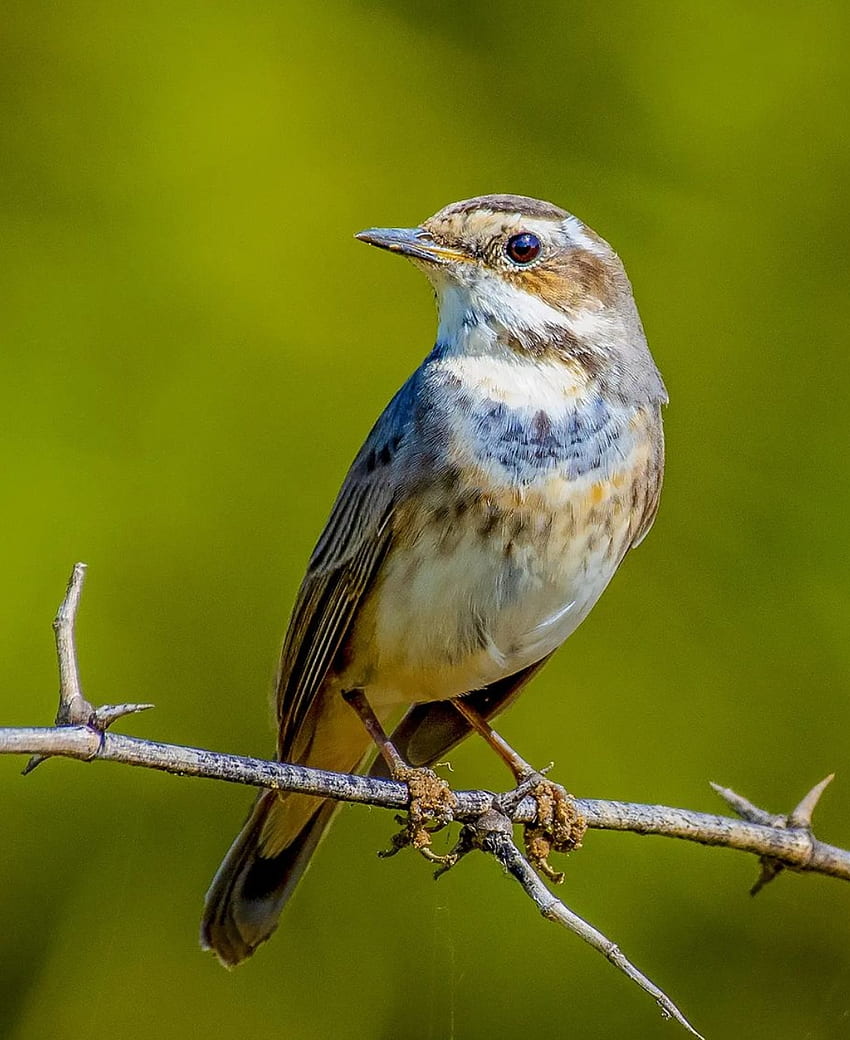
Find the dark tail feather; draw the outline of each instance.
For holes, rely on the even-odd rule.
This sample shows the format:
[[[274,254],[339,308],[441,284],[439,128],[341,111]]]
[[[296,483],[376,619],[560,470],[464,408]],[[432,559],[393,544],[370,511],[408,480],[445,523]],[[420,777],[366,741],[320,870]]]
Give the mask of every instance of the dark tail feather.
[[[337,807],[336,802],[323,802],[287,847],[273,857],[263,857],[259,851],[261,835],[269,815],[280,802],[280,795],[268,790],[259,796],[249,817],[218,870],[206,895],[200,938],[202,947],[214,951],[224,966],[232,967],[249,957],[276,929],[281,911],[307,867],[312,856]]]

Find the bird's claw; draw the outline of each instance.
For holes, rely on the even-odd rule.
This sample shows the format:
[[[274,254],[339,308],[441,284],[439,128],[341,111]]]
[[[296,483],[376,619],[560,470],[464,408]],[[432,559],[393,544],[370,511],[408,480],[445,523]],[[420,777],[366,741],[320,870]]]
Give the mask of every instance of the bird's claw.
[[[549,864],[548,857],[553,852],[568,853],[579,847],[587,827],[586,819],[577,809],[574,799],[562,786],[547,779],[540,772],[523,779],[522,785],[526,793],[535,799],[538,808],[536,822],[525,826],[524,835],[525,847],[529,861],[536,870],[555,883],[560,884],[564,879],[564,872],[557,871]]]
[[[408,785],[410,797],[406,816],[396,818],[402,825],[402,830],[393,836],[391,848],[379,854],[383,857],[389,857],[406,847],[412,847],[430,862],[438,864],[446,869],[454,863],[451,853],[445,856],[434,853],[431,848],[431,835],[453,821],[453,811],[456,805],[456,798],[449,785],[432,770],[427,768],[405,767],[394,771],[394,778]]]

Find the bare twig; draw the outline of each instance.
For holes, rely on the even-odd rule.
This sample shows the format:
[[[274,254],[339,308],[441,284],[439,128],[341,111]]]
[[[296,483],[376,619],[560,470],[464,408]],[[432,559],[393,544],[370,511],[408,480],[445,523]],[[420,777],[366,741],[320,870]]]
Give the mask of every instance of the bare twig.
[[[55,726],[85,725],[102,734],[115,722],[126,715],[140,712],[152,708],[153,704],[127,704],[105,705],[96,709],[84,696],[79,675],[75,636],[76,620],[87,566],[79,561],[73,567],[65,595],[53,623],[59,671],[59,701],[55,721]],[[51,753],[33,754],[22,771],[26,776],[48,757]]]
[[[60,699],[55,726],[43,728],[0,728],[0,754],[27,754],[33,756],[25,772],[52,755],[87,761],[102,760],[271,789],[312,794],[333,799],[401,810],[410,804],[408,785],[393,780],[328,772],[319,769],[163,743],[105,732],[116,719],[152,705],[113,705],[95,709],[83,695],[76,656],[75,621],[86,567],[77,563],[54,625],[60,673]],[[666,836],[753,853],[760,858],[762,873],[754,892],[786,868],[850,880],[850,852],[817,840],[812,833],[811,815],[831,776],[816,785],[789,815],[776,815],[764,811],[733,791],[712,784],[715,790],[741,818],[737,819],[664,806],[591,799],[574,799],[575,807],[590,828]],[[464,824],[457,847],[444,862],[439,874],[474,847],[493,855],[521,885],[546,918],[557,922],[578,934],[657,1000],[664,1014],[674,1018],[694,1036],[699,1036],[668,997],[626,959],[619,948],[553,896],[512,840],[513,823],[538,824],[538,801],[520,790],[501,795],[479,790],[456,792],[451,818]]]
[[[338,774],[308,767],[152,741],[114,733],[101,734],[84,726],[0,729],[0,754],[29,754],[52,755],[87,761],[95,759],[154,769],[182,776],[192,776],[284,791],[291,791],[399,810],[408,804],[407,786],[394,781],[351,774]],[[682,808],[599,799],[575,798],[576,808],[586,819],[589,829],[622,831],[675,838],[777,858],[791,869],[850,880],[850,852],[814,838],[808,829],[780,827],[774,823],[755,823]],[[492,806],[492,791],[456,791],[457,805],[452,816],[461,823],[473,819]],[[527,796],[510,812],[514,823],[531,823],[537,819],[536,800]],[[773,822],[778,818],[764,812]]]
[[[78,562],[73,568],[66,592],[53,623],[56,645],[60,683],[59,702],[56,719],[57,725],[65,724],[86,723],[93,713],[93,707],[83,695],[79,674],[75,637],[76,618],[85,577],[86,565]]]
[[[576,934],[593,948],[604,955],[610,962],[656,1000],[665,1017],[671,1017],[681,1024],[687,1031],[700,1040],[705,1040],[690,1024],[671,1000],[626,958],[619,947],[554,896],[518,849],[512,837],[512,820],[496,811],[482,815],[472,827],[478,833],[471,843],[494,856],[512,877],[516,879],[546,919],[561,925]]]

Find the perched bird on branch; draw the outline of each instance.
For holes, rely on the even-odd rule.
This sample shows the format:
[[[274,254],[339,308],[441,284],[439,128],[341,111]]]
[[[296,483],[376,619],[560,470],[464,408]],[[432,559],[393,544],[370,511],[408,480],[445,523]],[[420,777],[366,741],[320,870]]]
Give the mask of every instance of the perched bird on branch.
[[[377,743],[386,764],[377,766],[407,780],[477,728],[521,776],[530,769],[487,725],[588,615],[628,550],[646,536],[657,511],[664,461],[661,409],[668,396],[649,352],[626,272],[610,246],[578,219],[550,203],[513,195],[492,195],[454,203],[415,228],[364,230],[357,238],[407,257],[427,276],[436,293],[440,317],[436,345],[382,414],[353,463],[309,563],[285,638],[277,682],[278,758],[345,773],[361,768]],[[241,962],[266,940],[334,814],[337,804],[310,796],[264,791],[207,892],[201,939],[227,966]],[[388,742],[382,728],[405,707],[407,711]]]

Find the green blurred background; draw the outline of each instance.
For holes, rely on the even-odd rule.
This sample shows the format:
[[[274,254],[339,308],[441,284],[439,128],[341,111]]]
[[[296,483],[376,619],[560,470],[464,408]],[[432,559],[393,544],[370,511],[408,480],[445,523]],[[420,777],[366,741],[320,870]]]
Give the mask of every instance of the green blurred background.
[[[1,449],[5,531],[0,548],[0,723],[48,723],[56,704],[50,622],[75,559],[91,565],[79,632],[85,688],[93,701],[154,700],[157,710],[122,726],[131,733],[257,755],[273,747],[266,699],[289,606],[340,479],[374,417],[433,341],[434,310],[427,284],[410,266],[354,242],[352,232],[372,224],[413,224],[454,199],[500,190],[540,196],[570,208],[614,243],[629,269],[653,349],[669,387],[667,484],[658,523],[587,622],[502,723],[506,737],[578,793],[719,809],[707,780],[729,784],[779,812],[831,769],[839,774],[818,815],[821,837],[850,846],[850,621],[848,617],[848,237],[848,7],[846,3],[492,3],[55,2],[6,0],[0,22]],[[434,1040],[541,1034],[582,1038],[677,1037],[649,1000],[576,939],[545,924],[490,861],[474,856],[437,884],[414,855],[378,861],[393,824],[383,812],[346,808],[271,944],[233,975],[197,950],[201,896],[251,800],[248,790],[111,766],[52,761],[24,782],[17,758],[0,763],[0,1036],[19,1040],[215,1036]],[[709,1039],[850,1037],[850,888],[832,880],[785,875],[753,901],[754,859],[671,841],[594,833],[570,863],[565,896],[674,997]],[[459,785],[505,784],[494,756],[472,741],[452,756]]]

